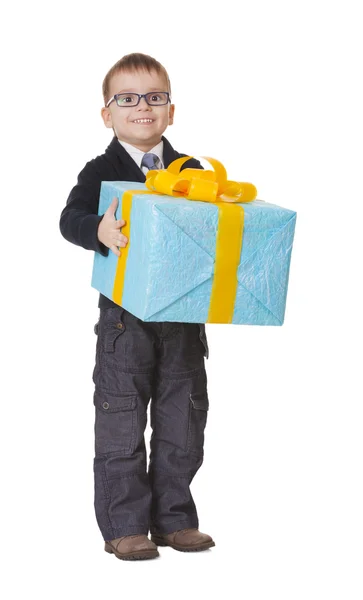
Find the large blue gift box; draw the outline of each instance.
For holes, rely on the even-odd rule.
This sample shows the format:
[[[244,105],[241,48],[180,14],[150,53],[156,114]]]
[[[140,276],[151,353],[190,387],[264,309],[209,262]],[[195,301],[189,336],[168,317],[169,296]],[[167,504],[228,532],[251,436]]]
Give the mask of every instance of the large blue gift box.
[[[123,218],[123,194],[129,190],[143,190],[141,194],[133,193],[129,217],[129,239],[127,252],[122,247],[120,259],[110,251],[107,257],[95,252],[92,280],[92,286],[104,295],[144,321],[161,321],[207,323],[211,299],[215,266],[218,225],[218,205],[208,202],[192,201],[160,194],[145,193],[146,188],[144,184],[132,182],[102,182],[98,214],[103,215],[116,195],[120,201],[115,215],[116,219]],[[282,325],[284,320],[291,254],[296,220],[296,212],[259,200],[243,204],[244,222],[242,249],[236,274],[238,282],[231,318],[223,322],[254,325]]]

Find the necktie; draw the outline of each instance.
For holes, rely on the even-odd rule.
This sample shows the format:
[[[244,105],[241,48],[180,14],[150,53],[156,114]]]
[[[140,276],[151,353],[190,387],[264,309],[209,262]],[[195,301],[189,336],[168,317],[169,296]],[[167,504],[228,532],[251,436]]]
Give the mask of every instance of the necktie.
[[[159,161],[160,163],[159,158],[156,154],[150,153],[146,153],[143,157],[141,165],[141,167],[145,167],[149,170],[151,170],[158,169]]]

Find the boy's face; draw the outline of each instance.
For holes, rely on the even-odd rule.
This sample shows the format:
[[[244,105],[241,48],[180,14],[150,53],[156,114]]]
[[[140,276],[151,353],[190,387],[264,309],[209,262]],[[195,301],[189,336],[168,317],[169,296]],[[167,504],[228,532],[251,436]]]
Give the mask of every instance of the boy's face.
[[[146,153],[160,142],[162,136],[168,125],[172,125],[175,107],[169,103],[161,106],[149,106],[143,97],[137,106],[129,107],[119,107],[114,100],[108,108],[103,107],[101,113],[106,127],[113,129],[118,139],[134,146]],[[142,70],[131,72],[122,72],[113,76],[110,83],[109,99],[118,93],[133,92],[144,94],[154,91],[168,91],[167,84],[164,76],[154,71],[150,72]],[[141,119],[147,119],[149,122],[140,122]]]

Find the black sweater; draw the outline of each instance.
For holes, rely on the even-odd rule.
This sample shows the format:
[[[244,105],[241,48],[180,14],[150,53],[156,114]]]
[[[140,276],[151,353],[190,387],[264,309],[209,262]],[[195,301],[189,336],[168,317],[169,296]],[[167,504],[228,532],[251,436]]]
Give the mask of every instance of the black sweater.
[[[103,215],[98,216],[98,209],[101,181],[126,181],[145,182],[145,176],[136,163],[120,143],[115,136],[104,153],[88,162],[78,176],[77,183],[70,192],[66,205],[61,214],[60,221],[60,229],[63,236],[69,241],[86,249],[98,252],[104,256],[108,255],[109,249],[98,240],[97,233],[98,227]],[[172,161],[187,155],[177,153],[166,139],[162,137],[164,143],[163,152],[163,161],[166,169]],[[118,306],[100,293],[99,308],[105,308]],[[198,160],[192,159],[184,164],[182,168],[202,168]]]

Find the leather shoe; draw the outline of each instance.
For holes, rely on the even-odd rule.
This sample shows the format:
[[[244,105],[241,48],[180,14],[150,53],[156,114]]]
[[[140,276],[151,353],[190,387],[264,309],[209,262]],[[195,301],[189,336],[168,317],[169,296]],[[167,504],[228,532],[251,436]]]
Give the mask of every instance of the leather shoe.
[[[129,536],[125,536],[109,541],[105,541],[105,551],[116,556],[118,558],[124,560],[135,560],[156,558],[159,554],[156,545],[145,535],[131,535]]]
[[[209,535],[202,533],[197,528],[189,528],[187,529],[179,530],[169,534],[153,534],[150,539],[158,546],[169,546],[176,550],[185,552],[198,551],[202,551],[215,546],[215,543]]]

